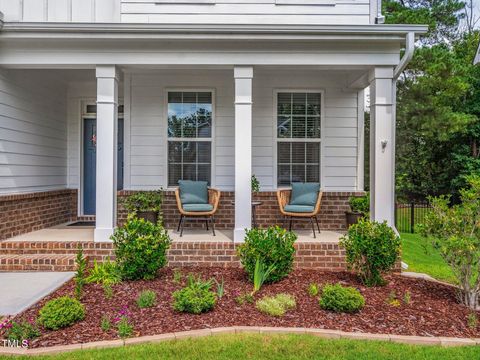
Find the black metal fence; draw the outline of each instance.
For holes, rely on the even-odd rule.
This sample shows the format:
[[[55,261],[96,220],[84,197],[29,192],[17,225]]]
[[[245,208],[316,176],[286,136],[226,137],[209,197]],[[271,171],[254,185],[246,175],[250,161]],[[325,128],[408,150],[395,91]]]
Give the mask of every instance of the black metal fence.
[[[414,233],[416,224],[422,224],[426,215],[431,209],[430,204],[426,201],[416,201],[418,202],[405,203],[401,203],[397,202],[395,208],[395,221],[396,227],[399,232],[407,232]]]

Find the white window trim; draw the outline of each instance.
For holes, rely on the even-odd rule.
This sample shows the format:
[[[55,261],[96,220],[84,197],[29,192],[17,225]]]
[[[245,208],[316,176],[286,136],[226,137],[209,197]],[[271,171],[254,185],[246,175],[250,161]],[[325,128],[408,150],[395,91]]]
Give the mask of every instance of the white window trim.
[[[163,188],[172,191],[177,187],[168,186],[168,144],[169,140],[168,133],[168,92],[211,92],[212,96],[212,123],[211,138],[174,138],[174,141],[196,141],[209,141],[211,144],[211,176],[210,187],[216,187],[215,164],[215,146],[216,112],[216,95],[215,88],[200,88],[196,87],[194,88],[182,87],[180,88],[165,88],[164,93],[164,126],[165,124],[164,133],[165,138],[164,145],[165,150],[164,159],[164,181]]]
[[[325,150],[324,152],[325,116],[325,89],[320,89],[278,88],[280,89],[274,89],[273,100],[273,186],[275,189],[290,188],[287,186],[279,186],[277,177],[278,171],[277,152],[278,142],[320,142],[320,174],[319,178],[320,182],[320,187],[322,190],[325,183],[324,158]],[[321,135],[319,139],[305,138],[278,138],[277,135],[278,107],[278,93],[319,93],[321,96],[320,127]]]

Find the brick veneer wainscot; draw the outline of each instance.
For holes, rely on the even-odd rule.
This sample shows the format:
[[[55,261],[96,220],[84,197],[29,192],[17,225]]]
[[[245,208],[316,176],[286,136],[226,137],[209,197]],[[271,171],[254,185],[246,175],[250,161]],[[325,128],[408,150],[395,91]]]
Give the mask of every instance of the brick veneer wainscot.
[[[92,264],[94,259],[101,262],[107,258],[115,259],[112,241],[99,243],[84,241],[25,241],[21,242],[12,240],[0,242],[0,271],[24,271],[33,270],[56,271],[73,271],[75,266],[74,259],[79,244],[84,248],[84,254]],[[193,266],[208,267],[212,266],[219,267],[240,267],[240,262],[236,252],[238,245],[231,242],[199,241],[174,241],[168,251],[168,267],[186,267]],[[307,242],[294,244],[296,249],[294,266],[297,268],[334,271],[340,271],[345,270],[345,251],[336,243],[324,243]],[[49,258],[49,254],[54,254],[54,257]]]
[[[63,190],[59,190],[20,194],[4,195],[0,196],[0,241],[11,237],[46,228],[77,219],[77,190],[69,189]]]
[[[345,211],[349,210],[348,199],[352,196],[363,196],[365,192],[324,192],[321,207],[319,219],[321,230],[346,231],[346,226]],[[284,220],[279,210],[276,194],[276,192],[269,191],[255,193],[253,197],[254,200],[262,201],[262,205],[257,207],[257,222],[260,227],[267,227],[273,225],[281,225]],[[221,229],[234,229],[234,205],[231,203],[234,199],[234,192],[230,191],[222,191],[218,211],[215,217],[216,228]],[[167,228],[175,228],[179,220],[179,214],[176,203],[175,196],[173,191],[166,191],[162,208],[164,223]],[[124,224],[127,214],[121,203],[122,198],[131,194],[135,193],[135,191],[120,191],[118,194],[119,199],[118,204],[118,224]],[[293,229],[299,229],[306,228],[310,229],[311,225],[309,221],[301,220],[294,222]],[[203,227],[204,223],[197,223],[189,221],[184,225],[187,227]]]

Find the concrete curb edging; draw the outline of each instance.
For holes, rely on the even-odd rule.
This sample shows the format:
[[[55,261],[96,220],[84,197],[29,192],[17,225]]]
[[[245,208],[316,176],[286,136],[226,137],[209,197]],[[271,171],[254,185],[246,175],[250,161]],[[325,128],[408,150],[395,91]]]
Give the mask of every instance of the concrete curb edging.
[[[346,332],[335,330],[308,328],[268,327],[233,326],[235,327],[224,327],[209,329],[202,329],[179,332],[145,336],[134,338],[102,341],[79,344],[75,344],[31,349],[4,347],[0,347],[0,355],[43,355],[54,354],[84,349],[98,349],[148,343],[154,343],[166,341],[213,336],[225,334],[246,333],[275,334],[307,334],[327,339],[342,339],[363,340],[384,341],[415,345],[434,345],[446,347],[453,346],[467,346],[480,345],[480,338],[472,339],[468,338],[434,337],[411,336],[352,332]]]

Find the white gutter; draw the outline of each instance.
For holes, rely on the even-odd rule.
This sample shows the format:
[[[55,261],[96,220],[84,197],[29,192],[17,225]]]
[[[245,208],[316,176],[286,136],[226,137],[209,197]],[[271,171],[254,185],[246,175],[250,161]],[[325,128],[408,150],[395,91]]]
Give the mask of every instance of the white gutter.
[[[141,34],[182,33],[186,34],[205,33],[215,34],[221,33],[236,34],[240,33],[245,34],[314,34],[377,35],[381,34],[386,35],[399,35],[403,36],[410,32],[420,34],[427,33],[428,27],[421,25],[395,25],[391,24],[385,25],[315,25],[305,24],[301,25],[281,24],[184,24],[177,23],[173,24],[158,24],[150,23],[146,24],[128,23],[44,23],[18,22],[6,22],[3,30],[10,32],[55,32],[72,33],[115,33],[124,34],[128,33]]]
[[[405,52],[400,62],[394,70],[394,72],[393,76],[395,80],[398,78],[408,64],[412,58],[414,53],[415,36],[415,32],[409,32],[406,36],[406,41]]]

